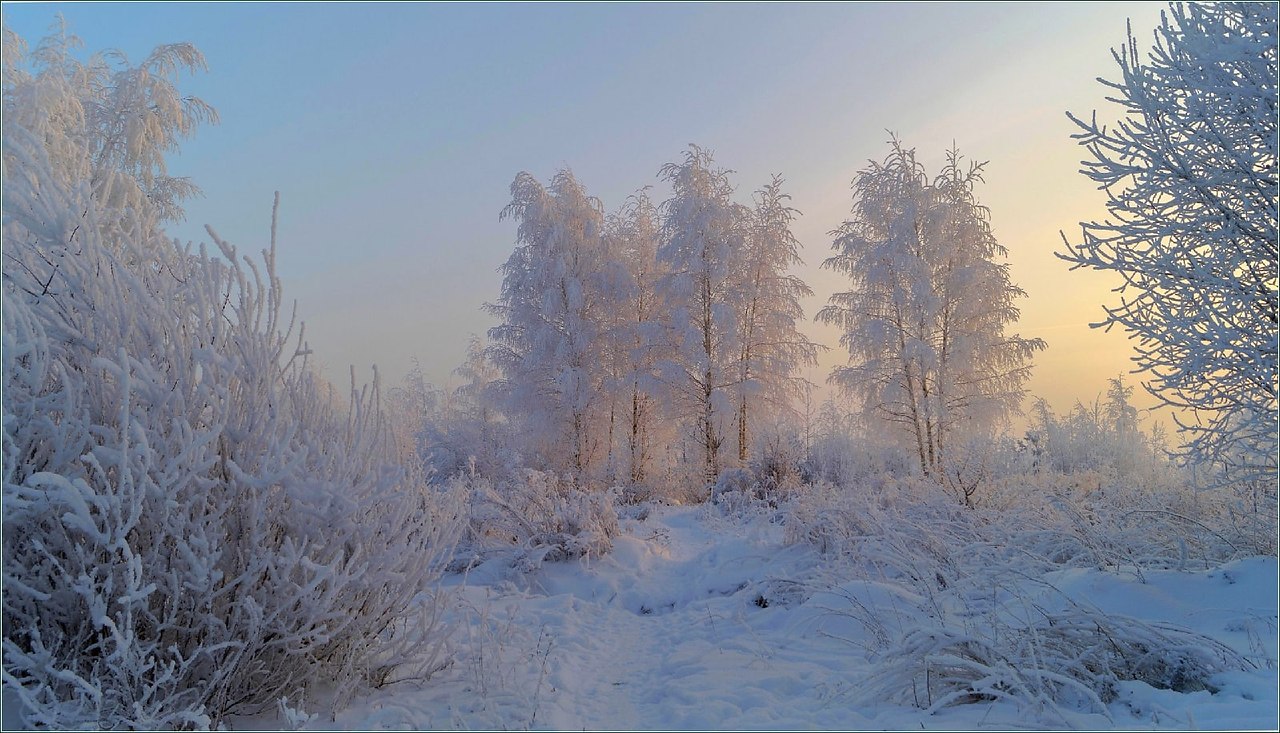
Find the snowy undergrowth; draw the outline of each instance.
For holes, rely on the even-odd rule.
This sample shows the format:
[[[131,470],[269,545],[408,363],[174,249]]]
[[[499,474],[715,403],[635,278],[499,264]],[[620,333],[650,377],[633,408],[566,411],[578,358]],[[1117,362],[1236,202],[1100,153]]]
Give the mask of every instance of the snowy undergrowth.
[[[1018,566],[1011,555],[991,586],[969,585],[963,598],[888,569],[874,577],[805,543],[787,543],[783,507],[743,499],[738,506],[675,507],[655,505],[622,520],[610,553],[519,571],[503,553],[444,580],[458,591],[447,617],[456,624],[454,664],[426,685],[408,683],[362,695],[335,716],[311,720],[307,728],[362,729],[779,729],[1268,728],[1276,725],[1276,562],[1274,557],[1244,557],[1209,569],[1105,570],[1090,566]],[[1071,677],[1077,666],[1090,666],[1112,683],[1106,695]],[[1176,681],[1180,652],[1213,670]],[[281,725],[274,717],[237,721],[237,727]],[[1019,619],[1043,619],[1018,637]],[[1039,655],[1039,666],[1026,664],[1018,649]],[[1000,637],[983,624],[1002,617]],[[1244,669],[1227,669],[1244,658]]]
[[[991,487],[984,506],[965,508],[928,481],[880,477],[859,494],[828,487],[797,495],[786,509],[787,540],[814,546],[839,573],[876,585],[891,604],[869,603],[856,593],[844,593],[843,610],[866,631],[858,646],[876,669],[859,688],[863,701],[892,700],[935,712],[945,706],[1007,699],[1036,712],[1050,711],[1064,725],[1070,720],[1064,710],[1089,710],[1107,715],[1129,681],[1180,692],[1219,689],[1223,673],[1275,668],[1275,647],[1228,645],[1182,625],[1102,609],[1090,598],[1063,590],[1057,579],[1084,571],[1099,572],[1142,586],[1158,577],[1189,579],[1188,570],[1206,572],[1266,549],[1266,537],[1248,536],[1233,519],[1230,495],[1198,496],[1186,491],[1155,491],[1089,475],[1025,477]],[[1274,626],[1273,612],[1261,618]]]
[[[555,562],[578,558],[599,557],[609,552],[619,529],[615,500],[617,492],[594,492],[583,489],[570,480],[532,469],[525,469],[508,478],[497,482],[479,475],[472,469],[445,482],[449,492],[466,496],[469,502],[469,522],[451,569],[460,572],[494,554],[507,556],[517,573],[536,570],[544,562]]]

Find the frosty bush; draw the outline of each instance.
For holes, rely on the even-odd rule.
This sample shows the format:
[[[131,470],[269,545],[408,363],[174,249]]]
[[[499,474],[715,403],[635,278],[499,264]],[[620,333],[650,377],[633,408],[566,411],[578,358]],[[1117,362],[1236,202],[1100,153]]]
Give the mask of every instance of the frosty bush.
[[[748,466],[755,484],[759,487],[761,496],[768,496],[775,500],[796,490],[805,479],[804,448],[798,434],[787,426],[780,425],[757,435]]]
[[[1037,613],[1034,619],[965,625],[941,624],[912,628],[880,656],[876,674],[863,691],[868,699],[912,704],[933,712],[947,705],[1008,698],[1023,704],[1053,708],[1062,703],[1095,708],[1106,715],[1106,705],[1116,698],[1119,681],[1138,680],[1158,688],[1187,692],[1211,688],[1206,678],[1218,672],[1249,667],[1249,663],[1232,650],[1207,637],[1169,625],[1155,625],[1079,607],[1062,613]]]
[[[111,182],[70,181],[56,173],[43,139],[6,119],[4,211],[4,685],[24,705],[28,724],[41,727],[178,728],[214,726],[227,715],[273,709],[284,695],[297,703],[317,681],[337,681],[339,706],[357,683],[380,684],[428,672],[442,660],[431,581],[460,524],[447,494],[426,493],[419,476],[402,465],[379,409],[378,386],[352,392],[348,409],[338,409],[319,389],[283,315],[274,244],[257,263],[212,234],[218,253],[179,248],[158,229],[160,210],[132,197],[124,208],[112,208]]]
[[[459,475],[450,481],[451,486],[470,495],[470,523],[462,551],[473,556],[496,549],[517,548],[519,562],[524,570],[536,569],[544,561],[556,562],[578,557],[597,557],[609,552],[619,531],[618,518],[611,493],[584,491],[571,480],[532,469],[525,469],[518,477],[495,486],[491,480],[473,473]]]
[[[1213,673],[1251,666],[1247,660],[1213,640],[1175,626],[1148,624],[1076,604],[1042,578],[1056,569],[1080,567],[1141,573],[1150,568],[1211,567],[1244,553],[1217,529],[1212,504],[1197,513],[1166,508],[1169,492],[1098,485],[1094,474],[1079,483],[1036,477],[996,485],[992,498],[1000,507],[964,506],[939,492],[936,483],[922,477],[883,477],[856,493],[826,484],[798,494],[786,508],[786,540],[813,544],[844,576],[853,575],[873,584],[888,583],[901,589],[895,607],[869,609],[853,596],[844,612],[866,625],[876,672],[861,689],[869,701],[889,700],[935,710],[946,705],[1001,699],[1052,709],[1058,705],[1093,707],[1104,713],[1121,680],[1139,680],[1158,687],[1184,691],[1207,688]]]
[[[1087,527],[1089,534],[1106,538],[1101,542],[1143,565],[1177,563],[1180,556],[1202,557],[1206,563],[1246,554],[1275,554],[1276,523],[1274,482],[1243,481],[1201,490],[1197,467],[1179,468],[1165,454],[1163,433],[1158,426],[1147,433],[1138,426],[1137,411],[1127,402],[1133,390],[1118,378],[1112,379],[1106,397],[1088,405],[1078,403],[1067,415],[1056,415],[1042,400],[1035,405],[1020,462],[1013,462],[1006,478],[995,483],[986,504],[993,507],[1012,507],[1046,497],[1078,527]]]
[[[811,429],[805,429],[808,436],[803,442],[807,447],[800,469],[805,483],[825,483],[852,487],[871,477],[882,475],[903,475],[911,472],[913,456],[896,441],[886,437],[883,431],[869,430],[859,417],[844,410],[832,401],[827,401],[819,408]]]
[[[870,576],[905,585],[919,601],[910,620],[876,650],[877,672],[863,692],[875,700],[894,699],[934,711],[946,705],[1006,698],[1028,706],[1052,709],[1061,704],[1105,711],[1121,680],[1140,680],[1155,687],[1185,691],[1210,688],[1209,676],[1225,670],[1249,668],[1248,660],[1209,638],[1173,625],[1148,624],[1074,603],[1041,578],[1059,567],[1129,568],[1140,575],[1145,567],[1171,567],[1175,562],[1154,548],[1139,549],[1164,529],[1104,522],[1081,524],[1077,509],[1054,502],[998,512],[964,510],[940,501],[882,513],[858,527],[867,534],[855,546]]]
[[[1066,415],[1057,415],[1044,400],[1037,400],[1031,411],[1031,420],[1024,442],[1030,461],[1023,469],[1030,472],[1054,472],[1065,474],[1093,471],[1146,485],[1171,480],[1175,468],[1166,455],[1163,429],[1157,426],[1146,432],[1139,424],[1138,412],[1130,403],[1133,387],[1125,384],[1122,376],[1110,379],[1105,401],[1101,397],[1088,404],[1079,401]]]

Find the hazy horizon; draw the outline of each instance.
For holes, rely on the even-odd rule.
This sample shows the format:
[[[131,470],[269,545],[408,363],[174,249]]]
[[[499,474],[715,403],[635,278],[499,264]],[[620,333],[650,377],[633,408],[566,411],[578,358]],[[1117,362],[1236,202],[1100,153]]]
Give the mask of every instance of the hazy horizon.
[[[428,380],[443,384],[463,358],[468,336],[495,325],[481,305],[497,298],[501,266],[514,246],[514,223],[498,221],[512,179],[522,169],[545,181],[565,166],[611,211],[644,185],[664,199],[657,171],[693,142],[715,151],[717,163],[733,170],[740,202],[779,172],[801,216],[793,226],[806,263],[798,272],[817,294],[805,302],[806,322],[844,282],[820,266],[851,203],[850,182],[870,159],[883,159],[891,130],[933,171],[953,142],[967,158],[989,162],[977,197],[990,209],[997,238],[1009,251],[1012,280],[1028,292],[1015,333],[1047,339],[1027,389],[1060,411],[1105,392],[1107,379],[1132,368],[1126,335],[1088,328],[1116,298],[1112,276],[1070,271],[1053,254],[1084,220],[1105,217],[1102,195],[1077,171],[1082,156],[1065,113],[1113,115],[1097,77],[1116,77],[1110,50],[1123,42],[1127,17],[1141,42],[1151,38],[1162,4],[542,5],[4,4],[5,23],[34,47],[60,11],[89,52],[119,47],[134,62],[159,44],[190,40],[205,54],[210,71],[180,81],[179,88],[214,105],[223,122],[199,130],[170,161],[171,173],[192,177],[205,196],[187,203],[187,221],[170,229],[179,239],[203,240],[205,223],[246,252],[266,247],[273,190],[282,192],[278,263],[287,298],[295,299],[324,376],[342,386],[351,363],[362,381],[376,362],[388,386],[399,384],[417,357]],[[806,376],[819,383],[846,358],[834,329],[807,322],[809,337],[832,348]],[[1134,403],[1148,408],[1154,401],[1138,389]]]

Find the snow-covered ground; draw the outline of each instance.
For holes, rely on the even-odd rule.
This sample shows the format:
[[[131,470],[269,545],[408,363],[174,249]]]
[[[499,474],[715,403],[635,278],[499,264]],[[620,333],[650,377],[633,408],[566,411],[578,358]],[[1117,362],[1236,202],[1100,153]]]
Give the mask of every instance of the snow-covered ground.
[[[730,520],[710,507],[654,507],[645,519],[626,519],[612,552],[603,557],[545,565],[527,574],[512,567],[512,556],[495,557],[463,576],[445,578],[453,590],[455,663],[425,684],[402,683],[361,695],[336,715],[314,715],[305,727],[321,729],[892,729],[1149,728],[1263,730],[1277,729],[1277,559],[1247,558],[1208,572],[1144,571],[1142,575],[1070,569],[1027,581],[1028,602],[1058,603],[1073,603],[1140,620],[1178,625],[1217,639],[1259,665],[1257,670],[1216,674],[1209,689],[1179,693],[1134,681],[1121,682],[1105,713],[1086,707],[985,700],[943,707],[934,712],[873,698],[878,664],[866,619],[870,613],[889,631],[904,632],[919,616],[912,590],[888,581],[842,578],[807,546],[783,546],[781,527],[764,513],[749,521]],[[283,720],[236,721],[236,727],[285,725]]]

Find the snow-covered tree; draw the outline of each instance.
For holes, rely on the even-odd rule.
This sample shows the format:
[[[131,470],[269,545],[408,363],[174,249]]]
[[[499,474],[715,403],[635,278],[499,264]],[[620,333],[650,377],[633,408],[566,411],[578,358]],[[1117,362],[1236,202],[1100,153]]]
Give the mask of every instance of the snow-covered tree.
[[[512,201],[501,214],[517,220],[517,247],[502,269],[504,276],[500,300],[488,307],[502,322],[489,332],[491,358],[503,371],[508,414],[523,421],[524,434],[532,441],[533,451],[551,470],[569,472],[580,483],[594,477],[609,451],[598,429],[609,404],[604,388],[607,367],[596,352],[602,343],[613,294],[601,281],[608,269],[604,236],[604,216],[600,202],[589,195],[568,170],[562,170],[553,178],[549,190],[527,173],[520,173],[511,185]]]
[[[891,152],[883,163],[872,162],[854,181],[853,217],[833,232],[836,254],[822,265],[850,277],[853,289],[833,295],[816,317],[843,329],[841,342],[850,352],[850,365],[835,370],[830,378],[859,397],[868,413],[900,427],[914,446],[922,472],[942,478],[950,440],[956,434],[972,435],[989,429],[1020,405],[1032,355],[1044,342],[1004,333],[1020,314],[1013,302],[1025,294],[1009,281],[1007,264],[996,261],[1007,253],[991,232],[988,210],[974,199],[974,186],[981,181],[982,165],[963,167],[959,155],[951,150],[940,174],[931,182],[912,149],[906,149],[894,138]]]
[[[511,470],[511,454],[514,449],[509,432],[506,416],[497,408],[493,387],[501,378],[501,372],[489,358],[485,343],[478,336],[471,336],[464,361],[453,373],[462,381],[454,391],[454,406],[466,429],[467,441],[479,471],[486,475],[499,476]]]
[[[137,65],[131,65],[121,52],[95,53],[82,63],[72,53],[82,44],[61,22],[58,32],[44,39],[27,58],[25,42],[8,28],[4,29],[3,112],[6,126],[18,125],[39,139],[48,157],[51,173],[61,185],[71,186],[87,180],[103,211],[121,211],[145,203],[155,208],[162,221],[182,218],[181,201],[199,192],[188,179],[168,175],[165,158],[202,123],[218,121],[216,111],[199,98],[181,94],[175,85],[179,73],[206,70],[203,56],[191,43],[161,45]]]
[[[1048,471],[1066,474],[1093,472],[1113,478],[1124,478],[1131,481],[1168,472],[1174,469],[1164,449],[1164,431],[1158,424],[1145,431],[1140,424],[1138,411],[1130,402],[1134,390],[1121,375],[1108,380],[1107,392],[1088,404],[1078,401],[1068,413],[1057,416],[1044,399],[1037,399],[1030,410],[1029,428],[1023,444],[1032,460],[1031,468],[1038,472]]]
[[[738,310],[737,375],[734,422],[737,429],[737,457],[739,464],[746,464],[751,443],[750,432],[755,414],[750,408],[761,405],[775,414],[792,412],[792,402],[804,395],[804,380],[794,375],[798,368],[816,363],[817,346],[797,330],[796,322],[804,316],[799,298],[812,295],[811,289],[797,276],[788,272],[791,267],[802,263],[799,254],[800,244],[791,231],[791,222],[799,212],[787,205],[790,197],[782,191],[782,178],[776,175],[771,182],[755,193],[755,204],[733,298]]]
[[[711,152],[691,145],[682,162],[663,165],[659,175],[673,186],[673,197],[663,204],[663,241],[657,255],[668,270],[660,284],[660,295],[669,310],[666,323],[673,355],[658,366],[670,398],[676,405],[691,405],[696,425],[696,438],[706,482],[714,483],[720,472],[725,423],[733,412],[731,388],[740,382],[741,374],[735,367],[739,356],[739,324],[736,302],[748,231],[749,210],[731,201],[732,190],[727,171],[716,167]]]
[[[498,408],[494,387],[503,376],[490,360],[488,349],[478,336],[473,335],[469,341],[464,362],[452,372],[461,383],[451,388],[428,383],[416,359],[402,386],[391,391],[389,402],[399,431],[404,435],[406,445],[421,461],[432,483],[442,484],[461,473],[474,473],[487,478],[498,480],[514,475],[519,456],[509,431],[506,417]]]
[[[633,485],[643,484],[650,476],[656,457],[656,442],[662,437],[661,414],[661,385],[655,378],[657,363],[666,356],[667,348],[659,326],[665,314],[665,304],[659,297],[658,285],[665,273],[665,267],[657,257],[660,235],[659,213],[644,190],[628,198],[619,212],[609,218],[608,236],[614,256],[625,266],[626,278],[625,287],[617,304],[612,336],[618,376],[612,389],[621,400],[625,423],[620,442],[626,465],[625,477]]]
[[[1185,454],[1193,460],[1213,462],[1234,470],[1238,476],[1275,476],[1277,464],[1277,19],[1274,6],[1262,3],[1173,4],[1155,33],[1154,45],[1145,60],[1132,33],[1114,57],[1120,72],[1119,82],[1103,81],[1120,115],[1113,125],[1071,117],[1081,130],[1073,136],[1090,152],[1081,172],[1107,192],[1109,219],[1084,223],[1078,245],[1064,239],[1066,251],[1058,255],[1076,266],[1115,272],[1122,277],[1120,304],[1107,307],[1102,327],[1122,326],[1137,340],[1136,370],[1148,376],[1147,389],[1164,404],[1190,412],[1190,419],[1174,414],[1186,437]]]
[[[1130,435],[1138,429],[1138,410],[1130,403],[1134,388],[1124,383],[1123,374],[1108,380],[1108,389],[1106,395],[1105,413],[1108,424],[1112,426],[1117,435]]]

